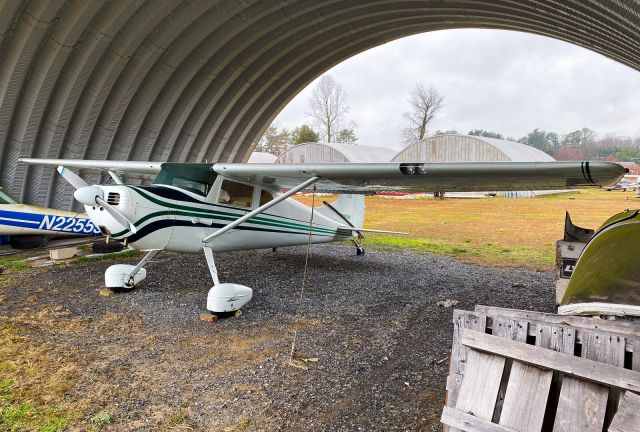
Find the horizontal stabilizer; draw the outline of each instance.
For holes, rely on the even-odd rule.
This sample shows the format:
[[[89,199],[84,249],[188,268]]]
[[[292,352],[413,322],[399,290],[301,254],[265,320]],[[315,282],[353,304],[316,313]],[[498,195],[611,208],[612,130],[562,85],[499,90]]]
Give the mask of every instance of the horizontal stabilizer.
[[[383,230],[369,229],[357,227],[345,226],[341,226],[337,228],[340,230],[349,230],[355,232],[363,232],[382,233],[389,234],[408,235],[408,233],[404,232],[393,231]]]

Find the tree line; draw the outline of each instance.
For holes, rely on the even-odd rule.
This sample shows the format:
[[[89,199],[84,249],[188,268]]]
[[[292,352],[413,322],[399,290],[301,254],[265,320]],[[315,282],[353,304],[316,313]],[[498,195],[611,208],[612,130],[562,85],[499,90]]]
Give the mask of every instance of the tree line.
[[[556,132],[542,130],[537,128],[520,138],[506,137],[499,133],[480,129],[469,131],[467,135],[509,140],[532,146],[552,156],[557,160],[604,160],[613,162],[624,161],[640,162],[640,137],[633,138],[614,134],[608,134],[603,137],[599,138],[593,130],[585,127],[568,133],[560,134]],[[454,130],[436,131],[433,135],[448,134],[460,134]]]
[[[347,118],[349,107],[347,103],[347,94],[340,84],[328,74],[319,80],[312,93],[307,114],[311,124],[304,124],[292,130],[271,125],[266,130],[258,145],[257,150],[279,155],[294,145],[310,142],[328,142],[357,144],[358,139],[355,133],[356,124]],[[536,128],[521,138],[506,137],[500,133],[482,129],[470,130],[467,135],[508,140],[532,146],[552,156],[557,160],[587,160],[630,161],[640,162],[640,137],[635,138],[625,137],[609,134],[601,138],[591,129],[586,127],[562,134],[554,131],[547,131]],[[402,131],[401,142],[406,146],[434,135],[449,134],[460,134],[455,130],[429,132],[430,125],[443,106],[444,97],[432,86],[427,87],[418,82],[408,100],[410,110],[403,114],[408,126]]]

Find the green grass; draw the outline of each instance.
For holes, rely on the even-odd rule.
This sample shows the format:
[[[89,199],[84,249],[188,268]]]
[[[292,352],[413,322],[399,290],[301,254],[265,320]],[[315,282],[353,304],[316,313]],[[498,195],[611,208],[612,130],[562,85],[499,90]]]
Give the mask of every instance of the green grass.
[[[88,256],[82,256],[75,259],[75,263],[86,263],[104,261],[118,258],[117,259],[133,257],[139,256],[142,252],[135,250],[127,250],[125,251],[98,255]]]
[[[27,257],[24,255],[12,255],[5,258],[0,258],[0,264],[5,270],[12,270],[21,271],[30,268],[29,264],[25,261],[24,261]]]
[[[443,200],[396,200],[379,197],[366,197],[365,228],[409,232],[410,236],[383,236],[375,234],[366,234],[365,246],[377,248],[409,249],[418,252],[428,252],[447,255],[463,261],[494,266],[520,267],[546,271],[553,270],[555,262],[555,242],[563,236],[565,211],[569,211],[575,225],[588,228],[597,228],[611,216],[625,209],[640,207],[640,201],[634,193],[607,192],[595,189],[586,189],[575,193],[541,197],[512,199],[499,197],[487,199],[464,200],[451,198]],[[309,197],[296,198],[309,206]]]
[[[8,379],[3,379],[0,383],[0,431],[14,432],[25,431],[55,432],[65,430],[72,416],[68,413],[62,410],[56,408],[38,404],[30,400],[21,400],[14,391],[14,384],[12,380]]]
[[[43,346],[18,333],[10,323],[3,321],[0,325],[0,432],[53,432],[66,430],[74,420],[78,420],[81,416],[80,412],[70,411],[63,407],[65,393],[69,390],[73,382],[72,376],[65,372],[59,373],[65,367],[58,357],[52,357],[51,347]]]
[[[534,267],[543,267],[555,258],[555,250],[551,247],[547,250],[542,250],[531,247],[504,247],[496,246],[490,243],[480,244],[474,244],[465,240],[464,246],[453,243],[439,242],[428,240],[402,237],[380,236],[368,236],[364,242],[366,247],[381,250],[392,250],[403,249],[421,253],[432,253],[454,257],[463,261],[476,262],[478,257],[482,257],[482,262],[499,262],[506,266],[521,266],[524,261]]]

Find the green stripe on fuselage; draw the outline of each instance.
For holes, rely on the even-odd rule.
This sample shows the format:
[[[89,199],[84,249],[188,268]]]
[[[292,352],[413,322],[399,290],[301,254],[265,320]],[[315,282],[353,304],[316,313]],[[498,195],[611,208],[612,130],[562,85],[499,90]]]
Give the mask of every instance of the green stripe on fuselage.
[[[173,209],[168,211],[160,211],[149,214],[143,217],[133,224],[137,227],[150,219],[157,217],[173,215],[189,217],[205,217],[203,218],[226,220],[232,222],[243,216],[234,213],[215,210],[211,210],[165,202],[136,187],[130,187],[135,191],[148,200],[156,204]],[[301,223],[284,221],[276,219],[266,218],[262,216],[255,216],[246,222],[253,224],[309,232],[309,224],[300,221]],[[326,228],[318,226],[311,226],[312,233],[322,234],[339,235],[337,229]],[[115,238],[125,234],[130,230],[126,229],[113,235]],[[296,234],[300,234],[300,232],[292,232]]]

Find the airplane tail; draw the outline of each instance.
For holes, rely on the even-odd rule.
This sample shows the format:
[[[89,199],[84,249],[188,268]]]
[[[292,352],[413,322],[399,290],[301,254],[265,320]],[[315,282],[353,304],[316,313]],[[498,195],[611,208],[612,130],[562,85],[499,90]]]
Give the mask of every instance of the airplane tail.
[[[330,218],[346,224],[346,223],[341,216],[342,216],[355,227],[362,227],[364,222],[365,208],[365,195],[356,194],[346,194],[340,195],[339,199],[330,204],[325,202],[325,206],[317,208],[316,211]]]

